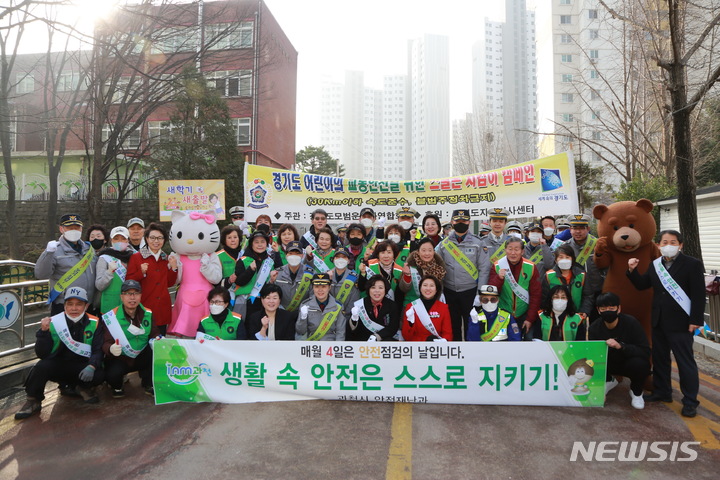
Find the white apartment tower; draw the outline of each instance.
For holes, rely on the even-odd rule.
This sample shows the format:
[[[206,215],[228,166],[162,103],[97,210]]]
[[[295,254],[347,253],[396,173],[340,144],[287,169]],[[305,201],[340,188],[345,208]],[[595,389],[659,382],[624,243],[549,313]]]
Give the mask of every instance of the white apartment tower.
[[[396,75],[394,76],[385,76],[382,100],[382,161],[376,178],[380,180],[394,180],[411,178],[411,174],[409,158],[409,133],[410,129],[409,114],[408,76],[404,75]]]

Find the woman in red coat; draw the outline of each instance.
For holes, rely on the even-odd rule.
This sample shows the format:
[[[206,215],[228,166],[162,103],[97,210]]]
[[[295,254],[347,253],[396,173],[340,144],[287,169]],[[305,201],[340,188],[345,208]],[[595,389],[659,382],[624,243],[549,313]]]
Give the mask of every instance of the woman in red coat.
[[[140,251],[132,255],[129,262],[126,278],[138,281],[142,287],[141,304],[152,311],[153,326],[157,326],[162,334],[166,334],[167,325],[171,322],[171,300],[168,288],[174,285],[177,281],[177,262],[176,258],[169,257],[161,250],[168,239],[168,233],[160,223],[151,223],[147,228],[144,235],[145,245],[141,247]]]
[[[437,341],[441,342],[453,340],[451,323],[449,310],[447,305],[439,300],[442,293],[442,285],[438,279],[432,276],[423,276],[420,282],[420,298],[408,304],[405,308],[405,318],[403,322],[402,331],[403,338],[407,341]]]

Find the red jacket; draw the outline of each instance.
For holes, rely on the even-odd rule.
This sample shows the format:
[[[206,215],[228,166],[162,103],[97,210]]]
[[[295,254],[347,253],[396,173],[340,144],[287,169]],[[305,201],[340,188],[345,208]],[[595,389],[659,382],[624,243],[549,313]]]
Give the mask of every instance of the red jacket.
[[[439,335],[449,341],[453,341],[450,312],[447,304],[437,300],[428,311],[429,316]],[[416,313],[415,320],[411,325],[407,320],[407,312],[412,306],[411,302],[404,308],[402,323],[402,334],[405,341],[427,341],[428,337],[432,335],[423,325]]]
[[[141,304],[153,311],[153,323],[157,326],[168,325],[171,321],[171,300],[168,289],[177,282],[177,272],[169,268],[167,257],[163,252],[158,261],[147,249],[143,248],[140,252],[133,254],[130,259],[126,279],[136,280],[141,284],[142,290]],[[143,276],[141,268],[142,263],[148,263],[147,273]],[[144,258],[143,254],[150,254]]]

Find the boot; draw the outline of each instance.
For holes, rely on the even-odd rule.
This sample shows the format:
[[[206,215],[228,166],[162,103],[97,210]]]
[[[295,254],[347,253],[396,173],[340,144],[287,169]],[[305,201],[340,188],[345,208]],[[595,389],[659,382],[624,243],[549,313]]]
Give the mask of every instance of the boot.
[[[35,413],[41,411],[41,401],[33,397],[28,397],[25,403],[18,412],[15,413],[15,420],[21,420],[29,417]]]

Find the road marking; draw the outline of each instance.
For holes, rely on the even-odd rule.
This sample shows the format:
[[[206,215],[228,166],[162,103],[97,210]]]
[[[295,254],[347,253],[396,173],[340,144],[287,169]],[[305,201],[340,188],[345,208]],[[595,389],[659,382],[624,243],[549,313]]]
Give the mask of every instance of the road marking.
[[[700,379],[705,381],[716,386],[720,386],[720,380],[717,379],[701,372],[699,372],[699,375]],[[672,365],[675,372],[676,373],[678,373],[677,363],[673,360]]]
[[[410,480],[412,477],[412,404],[406,403],[395,403],[391,428],[391,441],[389,449],[386,477],[387,480]]]
[[[720,424],[700,415],[690,418],[682,416],[681,411],[683,406],[681,402],[674,401],[667,406],[672,410],[684,421],[695,440],[701,442],[701,447],[708,449],[720,450],[720,441],[714,432],[717,432],[720,436]],[[720,407],[705,397],[698,395],[698,399],[704,407],[716,414],[720,415]],[[672,380],[673,387],[679,389],[679,382]]]

